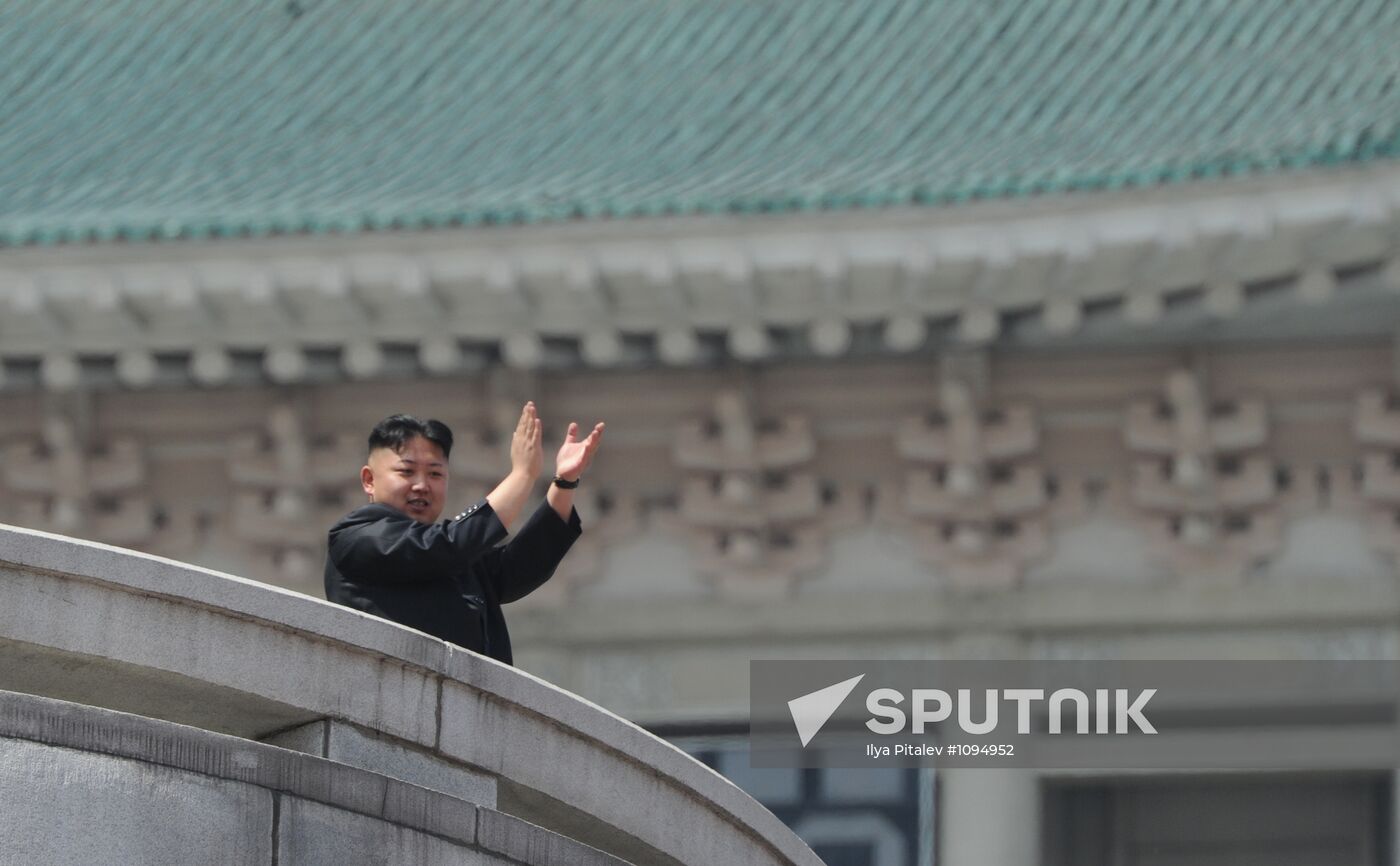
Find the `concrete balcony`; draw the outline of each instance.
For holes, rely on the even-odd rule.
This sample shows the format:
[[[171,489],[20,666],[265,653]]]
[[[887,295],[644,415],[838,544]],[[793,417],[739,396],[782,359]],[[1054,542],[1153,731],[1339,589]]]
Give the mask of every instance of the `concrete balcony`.
[[[0,764],[0,845],[31,863],[178,863],[195,849],[205,863],[344,863],[371,849],[385,862],[437,863],[821,865],[814,853],[768,811],[722,777],[633,724],[528,674],[377,618],[261,584],[107,546],[0,525],[0,573],[7,595],[0,612]]]

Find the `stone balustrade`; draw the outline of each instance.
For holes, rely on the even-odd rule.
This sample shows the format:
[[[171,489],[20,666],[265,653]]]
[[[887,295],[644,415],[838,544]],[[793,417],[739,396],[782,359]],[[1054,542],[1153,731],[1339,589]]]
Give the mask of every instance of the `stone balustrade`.
[[[819,858],[774,816],[729,782],[660,739],[595,705],[520,671],[380,619],[276,588],[154,557],[49,534],[0,526],[0,577],[6,589],[0,616],[0,753],[0,807],[7,816],[0,843],[53,863],[93,862],[95,838],[103,839],[100,859],[133,864],[179,860],[175,852],[199,850],[205,863],[332,863],[367,845],[390,849],[392,862],[715,864],[820,865]]]

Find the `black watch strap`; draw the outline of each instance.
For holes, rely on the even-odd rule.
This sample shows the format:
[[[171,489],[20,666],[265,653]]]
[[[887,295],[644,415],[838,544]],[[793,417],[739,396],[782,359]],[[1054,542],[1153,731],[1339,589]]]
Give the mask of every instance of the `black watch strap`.
[[[571,481],[556,475],[553,479],[553,484],[563,489],[574,489],[579,486],[580,480],[576,479]]]

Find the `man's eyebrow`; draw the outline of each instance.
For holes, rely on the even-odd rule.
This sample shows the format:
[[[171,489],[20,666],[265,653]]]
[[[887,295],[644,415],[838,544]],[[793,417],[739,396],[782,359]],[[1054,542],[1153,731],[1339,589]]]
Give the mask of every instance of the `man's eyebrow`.
[[[403,457],[399,457],[398,461],[403,464],[411,464],[416,465],[417,461],[411,458]],[[441,467],[447,465],[441,461],[431,460],[427,462],[430,467]]]

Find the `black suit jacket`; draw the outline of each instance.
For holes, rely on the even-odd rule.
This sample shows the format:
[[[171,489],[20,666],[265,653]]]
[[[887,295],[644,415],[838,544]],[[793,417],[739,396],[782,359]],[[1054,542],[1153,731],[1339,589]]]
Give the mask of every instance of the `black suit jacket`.
[[[510,641],[501,605],[522,598],[547,581],[582,529],[576,510],[565,523],[547,503],[542,503],[508,543],[497,546],[508,534],[488,502],[482,500],[451,520],[425,525],[390,506],[372,503],[352,511],[330,529],[324,586],[328,600],[401,623],[509,664],[513,661]]]

